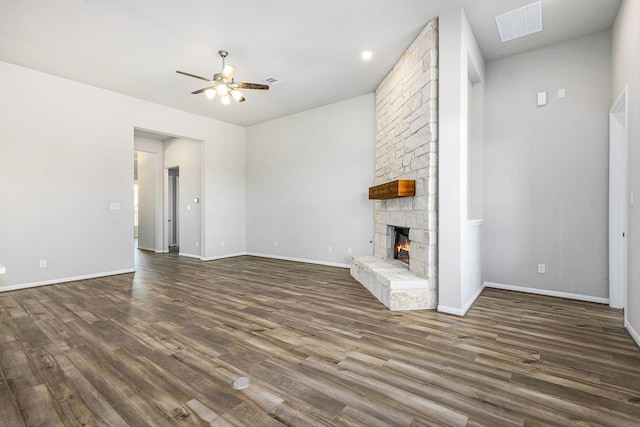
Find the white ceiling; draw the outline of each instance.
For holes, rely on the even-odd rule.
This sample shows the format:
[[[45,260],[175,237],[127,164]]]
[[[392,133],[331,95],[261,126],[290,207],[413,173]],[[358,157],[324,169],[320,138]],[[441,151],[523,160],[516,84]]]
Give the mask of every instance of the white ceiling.
[[[12,63],[182,110],[245,126],[372,92],[429,19],[450,8],[464,7],[483,54],[488,61],[611,28],[621,0],[543,0],[543,32],[501,44],[494,16],[530,3],[535,0],[327,0],[314,2],[297,0],[237,0],[233,1],[205,0],[176,1],[164,0],[0,0],[0,60]],[[268,77],[275,77],[282,81],[267,92],[245,90],[246,102],[222,107],[218,99],[209,102],[204,95],[190,95],[192,91],[204,87],[207,83],[176,74],[178,70],[208,77],[220,71],[221,63],[216,51],[221,49],[229,50],[228,63],[237,66],[236,81],[259,82]],[[373,51],[374,57],[368,63],[360,60],[360,53],[367,49]]]

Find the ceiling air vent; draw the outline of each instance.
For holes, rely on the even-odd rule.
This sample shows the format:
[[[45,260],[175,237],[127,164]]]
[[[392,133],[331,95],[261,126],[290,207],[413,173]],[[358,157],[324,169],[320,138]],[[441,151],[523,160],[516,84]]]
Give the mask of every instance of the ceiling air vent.
[[[265,78],[263,81],[270,85],[274,85],[282,82],[278,79],[274,77],[267,77],[269,78]]]
[[[542,2],[539,1],[511,11],[495,17],[502,42],[504,42],[531,34],[537,32],[542,31]]]

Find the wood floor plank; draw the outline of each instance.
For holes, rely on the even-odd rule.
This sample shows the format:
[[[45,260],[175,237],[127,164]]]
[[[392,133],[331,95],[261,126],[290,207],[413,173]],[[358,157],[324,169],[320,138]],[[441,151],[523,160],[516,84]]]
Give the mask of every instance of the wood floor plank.
[[[346,269],[245,256],[206,262],[165,254],[136,251],[136,273],[91,279],[0,294],[0,415],[3,425],[43,425],[220,426],[570,426],[575,425],[640,426],[640,351],[623,327],[621,311],[598,304],[486,288],[465,318],[430,311],[390,312],[349,275]],[[230,384],[239,376],[250,376],[251,384],[246,390],[234,390]]]

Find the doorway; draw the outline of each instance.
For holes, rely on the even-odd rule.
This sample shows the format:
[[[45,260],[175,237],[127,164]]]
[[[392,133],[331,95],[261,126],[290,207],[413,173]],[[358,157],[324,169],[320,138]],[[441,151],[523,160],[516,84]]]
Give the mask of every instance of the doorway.
[[[179,208],[178,210],[179,202],[179,167],[168,168],[168,242],[169,248],[175,248],[179,247]]]
[[[627,256],[628,190],[627,137],[628,109],[628,86],[610,109],[609,120],[609,298],[611,307],[626,309],[627,301]],[[624,317],[626,322],[627,313],[625,309]],[[633,199],[631,195],[631,204]]]

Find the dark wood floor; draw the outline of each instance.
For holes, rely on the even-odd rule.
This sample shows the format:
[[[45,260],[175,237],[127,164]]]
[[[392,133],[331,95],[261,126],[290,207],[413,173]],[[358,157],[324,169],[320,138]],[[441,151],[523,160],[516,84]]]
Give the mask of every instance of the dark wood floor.
[[[558,426],[577,425],[640,426],[640,352],[622,326],[621,313],[602,305],[486,289],[465,318],[430,312],[390,312],[349,276],[348,270],[246,256],[205,263],[170,255],[138,253],[137,273],[4,293],[0,294],[0,426],[109,425],[313,426],[317,425],[408,426],[439,425],[468,426]],[[229,384],[238,376],[249,376],[253,384],[244,391],[233,390]]]

